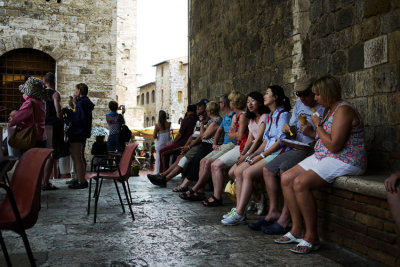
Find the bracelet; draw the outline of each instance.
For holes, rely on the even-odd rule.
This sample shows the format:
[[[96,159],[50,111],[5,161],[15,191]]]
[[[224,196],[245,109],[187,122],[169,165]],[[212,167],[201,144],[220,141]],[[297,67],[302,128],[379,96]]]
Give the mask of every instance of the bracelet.
[[[265,157],[263,153],[260,153],[260,155],[264,160]]]

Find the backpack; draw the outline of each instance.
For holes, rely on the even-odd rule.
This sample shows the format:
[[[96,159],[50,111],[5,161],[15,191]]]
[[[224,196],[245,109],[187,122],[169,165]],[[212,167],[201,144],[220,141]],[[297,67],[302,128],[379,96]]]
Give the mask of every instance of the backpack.
[[[132,132],[130,130],[127,125],[123,124],[121,126],[120,134],[119,136],[120,142],[126,143],[124,142],[129,142],[132,136]]]

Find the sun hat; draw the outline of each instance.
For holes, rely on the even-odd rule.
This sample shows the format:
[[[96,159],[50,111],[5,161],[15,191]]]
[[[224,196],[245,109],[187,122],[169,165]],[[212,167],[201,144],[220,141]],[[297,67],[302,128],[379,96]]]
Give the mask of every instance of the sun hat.
[[[42,80],[34,77],[29,77],[24,84],[20,85],[19,88],[20,91],[30,97],[34,98],[41,99],[47,96],[47,93],[45,89],[44,90],[43,82]]]
[[[312,88],[311,87],[313,83],[316,79],[313,77],[304,76],[302,77],[296,81],[294,88],[295,91],[298,92],[304,91],[310,88]]]

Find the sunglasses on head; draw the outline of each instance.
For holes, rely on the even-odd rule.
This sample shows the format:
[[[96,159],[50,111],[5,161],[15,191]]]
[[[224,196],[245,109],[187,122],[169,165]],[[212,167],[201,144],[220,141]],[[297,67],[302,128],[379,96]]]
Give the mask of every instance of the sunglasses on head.
[[[297,97],[306,97],[310,95],[311,93],[311,91],[310,90],[306,90],[306,91],[297,92],[295,93]]]

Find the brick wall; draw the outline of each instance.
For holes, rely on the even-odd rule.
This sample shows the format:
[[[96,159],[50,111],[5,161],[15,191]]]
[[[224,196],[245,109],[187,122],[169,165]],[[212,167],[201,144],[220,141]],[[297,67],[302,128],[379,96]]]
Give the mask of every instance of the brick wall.
[[[389,266],[400,266],[400,236],[396,234],[395,225],[386,200],[360,194],[353,192],[331,187],[314,192],[314,196],[316,197],[319,211],[319,228],[321,237],[327,240],[338,244]]]

